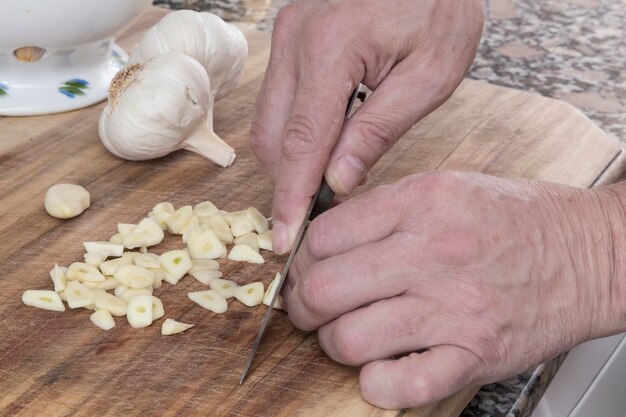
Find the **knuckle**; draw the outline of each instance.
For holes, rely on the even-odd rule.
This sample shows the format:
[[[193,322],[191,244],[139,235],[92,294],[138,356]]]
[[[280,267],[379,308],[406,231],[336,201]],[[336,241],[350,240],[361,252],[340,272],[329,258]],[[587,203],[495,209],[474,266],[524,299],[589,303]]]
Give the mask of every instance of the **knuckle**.
[[[321,259],[325,258],[325,253],[328,246],[328,239],[332,237],[327,232],[329,228],[327,226],[327,216],[321,215],[314,220],[310,225],[306,235],[311,255],[316,259]]]
[[[300,289],[300,298],[305,309],[309,312],[316,316],[323,316],[326,312],[331,302],[329,298],[331,295],[331,291],[329,287],[328,281],[323,273],[321,273],[317,267],[313,266],[301,282]]]
[[[381,154],[391,148],[398,138],[400,136],[398,130],[391,121],[379,116],[368,115],[367,120],[360,120],[355,123],[355,129],[360,133],[364,145],[374,154]]]
[[[317,124],[310,117],[302,116],[292,116],[287,122],[285,128],[284,139],[282,143],[282,156],[287,160],[291,161],[300,159],[304,156],[315,154],[328,147],[321,138],[316,128]]]
[[[251,125],[250,131],[249,142],[251,149],[256,156],[263,155],[271,151],[271,141],[267,140],[268,136],[265,129],[262,124],[254,120]]]

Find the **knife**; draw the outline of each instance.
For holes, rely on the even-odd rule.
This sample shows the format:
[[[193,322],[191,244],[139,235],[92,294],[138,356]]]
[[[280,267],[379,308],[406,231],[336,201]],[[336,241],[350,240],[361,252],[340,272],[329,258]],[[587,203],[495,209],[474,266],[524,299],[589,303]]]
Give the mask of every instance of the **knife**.
[[[258,334],[252,348],[241,376],[239,383],[241,385],[248,373],[265,330],[270,320],[274,305],[280,293],[298,249],[304,237],[308,223],[321,214],[329,209],[335,194],[324,180],[322,180],[321,186],[313,198],[307,210],[305,218],[298,231],[293,246],[282,273],[277,284],[275,291],[263,320]],[[345,114],[346,120],[349,116],[352,108],[357,97],[364,101],[364,93],[361,94],[362,84],[359,84],[350,97]]]

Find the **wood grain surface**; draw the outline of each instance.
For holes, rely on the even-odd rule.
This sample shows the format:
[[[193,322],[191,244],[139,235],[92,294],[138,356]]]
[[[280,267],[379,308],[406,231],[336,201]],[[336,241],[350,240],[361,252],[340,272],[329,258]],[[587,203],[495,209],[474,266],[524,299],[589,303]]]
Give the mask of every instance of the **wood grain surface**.
[[[238,379],[266,308],[262,306],[251,309],[231,300],[228,313],[215,315],[190,302],[185,293],[205,287],[189,276],[173,287],[167,284],[155,292],[165,304],[166,316],[197,325],[185,333],[168,337],[160,336],[160,321],[146,329],[131,329],[124,319],[117,319],[117,327],[107,332],[95,328],[88,320],[91,311],[80,309],[57,313],[22,306],[20,296],[25,289],[52,289],[47,271],[57,262],[63,265],[82,260],[82,240],[105,240],[116,232],[116,222],[138,222],[157,202],[170,201],[177,206],[210,200],[227,211],[253,206],[270,215],[272,183],[247,147],[247,136],[257,93],[268,56],[269,35],[243,26],[250,43],[251,53],[241,87],[216,105],[215,126],[217,133],[236,148],[238,156],[232,168],[222,169],[191,153],[183,151],[150,162],[126,162],[111,155],[100,145],[96,125],[103,104],[60,115],[0,119],[0,415],[5,416],[347,416],[457,416],[477,389],[473,386],[432,407],[413,410],[380,410],[364,402],[359,395],[358,370],[333,363],[321,350],[314,334],[296,331],[284,313],[275,313],[245,384],[239,387]],[[623,173],[623,150],[569,104],[474,81],[465,81],[449,102],[412,129],[373,169],[369,186],[392,182],[408,174],[437,169],[473,170],[501,176],[534,178],[590,188],[609,171],[611,179]],[[67,222],[48,217],[43,208],[44,190],[59,181],[84,185],[91,192],[92,206],[80,216]],[[222,261],[224,276],[242,283],[262,279],[267,285],[286,259],[268,255],[266,264],[260,266]],[[151,9],[119,41],[128,50],[165,11]],[[179,237],[170,237],[155,249],[156,253],[182,246]]]

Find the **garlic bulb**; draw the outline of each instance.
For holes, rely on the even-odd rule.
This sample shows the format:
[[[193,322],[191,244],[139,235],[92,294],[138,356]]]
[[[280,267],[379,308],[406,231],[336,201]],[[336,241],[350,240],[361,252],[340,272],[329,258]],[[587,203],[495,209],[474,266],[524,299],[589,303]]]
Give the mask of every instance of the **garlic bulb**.
[[[108,103],[100,117],[99,132],[102,142],[107,149],[119,157],[129,160],[144,160],[156,158],[166,155],[178,149],[186,149],[200,154],[224,167],[231,165],[235,157],[234,150],[213,132],[212,123],[213,106],[210,96],[211,87],[208,76],[202,66],[192,58],[184,54],[176,52],[169,52],[157,56],[142,64],[130,65],[118,73],[112,82],[109,94]]]
[[[213,98],[216,99],[224,96],[235,89],[240,80],[248,54],[248,48],[245,36],[233,25],[225,22],[219,17],[211,13],[186,10],[181,10],[169,14],[147,32],[130,55],[130,63],[142,63],[155,56],[165,52],[175,51],[185,53],[199,62],[205,69],[211,81]]]

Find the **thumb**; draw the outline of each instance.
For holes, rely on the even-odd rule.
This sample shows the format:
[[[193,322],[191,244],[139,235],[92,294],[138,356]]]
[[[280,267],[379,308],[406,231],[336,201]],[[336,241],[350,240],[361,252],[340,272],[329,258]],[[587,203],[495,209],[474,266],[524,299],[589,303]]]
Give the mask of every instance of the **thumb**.
[[[453,83],[449,82],[437,72],[423,64],[415,64],[408,59],[398,64],[387,76],[359,109],[345,122],[341,135],[330,156],[328,168],[325,173],[326,180],[337,195],[348,195],[362,181],[365,175],[373,166],[393,145],[400,137],[418,121],[442,104],[453,92],[460,79]]]
[[[450,345],[442,345],[430,349],[422,353],[414,353],[396,360],[383,360],[375,361],[363,366],[360,376],[360,385],[362,394],[365,400],[379,407],[388,409],[411,408],[427,405],[443,399],[455,393],[475,379],[474,373],[478,365],[478,357],[469,351],[459,347]]]

